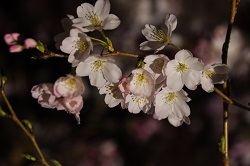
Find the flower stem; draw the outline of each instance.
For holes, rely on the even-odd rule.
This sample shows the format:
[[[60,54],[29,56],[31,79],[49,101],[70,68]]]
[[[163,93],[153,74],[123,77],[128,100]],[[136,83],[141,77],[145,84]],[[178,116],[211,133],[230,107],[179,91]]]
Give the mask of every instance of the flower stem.
[[[125,52],[116,51],[112,53],[103,54],[103,56],[107,57],[112,56],[120,56],[118,55],[122,56],[126,56],[130,57],[137,58],[140,56],[136,54],[125,53]]]
[[[45,166],[49,166],[49,165],[40,149],[37,143],[34,135],[30,133],[28,129],[23,125],[17,116],[8,99],[6,95],[5,94],[4,90],[1,87],[1,95],[3,98],[7,106],[10,111],[12,117],[11,118],[22,130],[29,138],[34,146],[38,154],[41,161],[40,162]]]
[[[227,64],[228,55],[228,51],[230,40],[231,33],[233,24],[234,22],[235,16],[237,12],[237,8],[240,1],[241,0],[231,0],[231,6],[230,19],[229,19],[227,31],[225,41],[223,45],[222,52],[222,62],[223,64]],[[229,166],[230,164],[229,160],[228,143],[228,126],[229,108],[229,102],[228,104],[225,100],[223,103],[223,136],[225,140],[224,143],[224,147],[225,147],[223,155],[224,158],[223,161],[224,166]],[[223,93],[227,96],[229,96],[229,90],[228,81],[223,84]]]
[[[96,41],[103,45],[105,45],[107,43],[101,40],[96,38],[90,37],[92,41],[93,40]]]

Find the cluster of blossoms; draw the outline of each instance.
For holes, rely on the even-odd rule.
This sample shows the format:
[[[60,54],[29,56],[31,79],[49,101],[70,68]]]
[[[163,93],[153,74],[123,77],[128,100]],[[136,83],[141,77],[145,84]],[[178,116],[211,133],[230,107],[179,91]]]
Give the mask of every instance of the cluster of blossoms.
[[[82,109],[83,105],[83,100],[82,95],[84,91],[85,87],[82,81],[81,77],[78,76],[68,75],[67,76],[58,78],[55,83],[42,83],[38,85],[36,85],[31,89],[32,97],[38,99],[38,103],[43,107],[48,108],[55,108],[58,110],[64,110],[70,114],[74,114],[79,125],[80,123],[80,110]]]
[[[109,38],[105,36],[103,30],[111,30],[117,28],[120,23],[119,18],[113,14],[110,14],[110,4],[109,0],[98,0],[94,6],[88,3],[81,4],[77,9],[77,18],[71,15],[61,21],[65,31],[55,37],[56,47],[68,55],[68,61],[75,70],[74,74],[59,78],[54,85],[50,83],[36,85],[32,89],[32,96],[38,99],[38,103],[47,108],[55,108],[58,110],[64,110],[75,115],[80,124],[79,112],[83,106],[82,94],[84,90],[84,86],[81,80],[84,77],[88,76],[91,85],[97,87],[100,94],[105,94],[105,103],[111,108],[121,104],[122,109],[128,109],[129,112],[137,114],[141,111],[145,113],[152,114],[154,118],[159,120],[167,118],[173,126],[180,126],[183,122],[190,124],[189,116],[190,114],[190,109],[187,103],[191,100],[188,96],[187,92],[183,90],[184,86],[190,90],[195,90],[199,84],[207,92],[212,92],[214,89],[214,84],[222,83],[228,78],[229,69],[226,65],[222,64],[205,65],[201,60],[193,56],[191,52],[182,48],[176,53],[175,57],[172,61],[165,54],[156,54],[168,45],[174,45],[170,39],[173,31],[177,28],[177,19],[175,15],[171,14],[165,17],[162,28],[158,30],[157,26],[146,24],[141,33],[146,37],[147,41],[140,44],[140,49],[148,51],[153,50],[154,53],[146,56],[141,60],[138,61],[137,68],[131,71],[131,74],[123,77],[122,72],[113,59],[106,56],[103,52],[100,54],[93,53],[95,43],[99,44],[110,53],[116,53]],[[87,32],[98,30],[106,40],[104,41],[88,36]]]
[[[18,33],[11,33],[9,34],[5,34],[4,38],[4,42],[5,41],[7,45],[11,46],[10,47],[9,49],[10,53],[15,53],[23,51],[24,49],[35,48],[37,44],[37,43],[34,39],[30,38],[22,39],[21,35]]]

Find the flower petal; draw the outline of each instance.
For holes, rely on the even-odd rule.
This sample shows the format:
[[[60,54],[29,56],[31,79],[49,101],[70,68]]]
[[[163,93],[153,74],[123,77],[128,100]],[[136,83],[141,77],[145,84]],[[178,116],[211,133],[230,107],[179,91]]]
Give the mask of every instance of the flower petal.
[[[116,64],[108,62],[105,62],[103,69],[103,74],[106,80],[112,83],[118,83],[122,76],[122,72],[121,70]]]
[[[94,11],[94,12],[100,16],[101,18],[101,20],[103,20],[107,17],[110,12],[110,5],[111,7],[109,0],[97,0],[95,4]]]
[[[200,74],[202,74],[198,71],[196,71],[191,69],[186,72],[182,74],[182,80],[186,87],[191,90],[195,90],[200,81]]]
[[[174,116],[169,116],[168,119],[171,124],[176,127],[178,127],[182,125],[183,121],[178,118]]]
[[[177,25],[177,19],[175,15],[171,14],[169,15],[167,15],[164,21],[165,24],[168,28],[168,36],[170,37],[172,35],[172,31],[174,31],[176,29]]]
[[[184,85],[182,81],[182,78],[180,73],[177,73],[173,74],[169,76],[167,76],[167,85],[171,90],[175,91],[175,92],[180,90],[182,89]]]
[[[81,17],[86,18],[84,17],[90,13],[93,13],[94,9],[94,6],[91,4],[87,3],[83,3],[83,4],[80,5],[82,6],[78,6],[77,9],[77,13],[78,17]]]
[[[95,87],[101,88],[107,81],[103,78],[103,74],[101,72],[97,71],[95,72],[91,72],[89,76],[90,82],[90,84],[93,86],[97,86]]]
[[[79,76],[86,76],[90,75],[92,68],[91,69],[91,64],[82,62],[80,62],[77,67],[76,70],[76,74]]]
[[[190,56],[192,57],[193,56],[191,52],[187,50],[183,49],[179,51],[178,51],[175,56],[175,60],[176,59],[180,62],[182,63],[186,61]]]
[[[113,14],[109,14],[106,19],[102,22],[101,26],[102,26],[104,30],[111,30],[116,28],[120,25],[121,21],[120,20],[117,16]]]

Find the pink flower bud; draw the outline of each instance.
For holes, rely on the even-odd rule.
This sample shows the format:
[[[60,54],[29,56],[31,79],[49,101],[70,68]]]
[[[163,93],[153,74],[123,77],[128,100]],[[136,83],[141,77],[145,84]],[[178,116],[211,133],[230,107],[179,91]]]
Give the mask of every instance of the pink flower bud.
[[[82,83],[82,78],[78,76],[68,75],[65,77],[61,77],[58,79],[57,80],[54,85],[54,92],[55,96],[59,97],[63,97],[70,98],[75,97],[81,95],[84,91],[85,88],[83,82]]]
[[[9,49],[10,53],[15,53],[23,51],[23,47],[20,45],[12,45],[12,47],[11,45]]]
[[[37,44],[37,43],[34,39],[30,38],[26,38],[28,39],[25,39],[24,44],[26,49],[33,48],[35,48]]]
[[[18,33],[13,33],[11,34],[5,34],[4,39],[7,45],[13,45],[17,43],[15,42],[19,39],[17,38],[21,35]]]

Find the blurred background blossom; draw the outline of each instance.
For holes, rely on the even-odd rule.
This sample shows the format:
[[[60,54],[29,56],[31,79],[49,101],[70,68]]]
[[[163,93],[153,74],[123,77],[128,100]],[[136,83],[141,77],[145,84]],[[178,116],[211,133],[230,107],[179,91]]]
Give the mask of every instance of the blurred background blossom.
[[[19,54],[8,54],[8,47],[3,40],[4,33],[18,32],[28,37],[34,38],[48,45],[51,50],[60,53],[55,47],[54,36],[62,32],[61,21],[68,14],[76,15],[76,7],[85,2],[95,4],[93,0],[58,1],[40,0],[13,0],[2,3],[0,7],[0,55],[0,65],[5,71],[8,77],[8,82],[6,86],[6,91],[14,108],[21,119],[29,119],[34,125],[36,138],[47,158],[53,158],[68,166],[74,165],[79,166],[133,166],[137,165],[150,166],[168,165],[173,166],[185,165],[190,166],[220,166],[222,161],[218,146],[222,132],[222,100],[216,93],[207,94],[199,87],[197,91],[192,92],[188,91],[192,100],[189,104],[191,109],[191,126],[186,125],[176,128],[169,124],[167,120],[157,121],[149,115],[143,114],[134,115],[118,106],[110,110],[104,102],[104,95],[99,95],[98,90],[90,86],[88,79],[83,79],[86,89],[83,95],[85,103],[81,113],[81,125],[77,125],[73,116],[61,111],[41,108],[31,96],[30,89],[35,85],[42,82],[53,82],[58,78],[70,72],[71,65],[64,59],[53,58],[46,60],[34,60],[29,58],[37,52],[30,50],[25,50]],[[121,19],[121,25],[113,31],[107,31],[107,35],[112,39],[115,48],[121,51],[144,55],[153,53],[139,51],[139,44],[145,40],[141,32],[145,24],[160,25],[166,14],[172,13],[177,16],[178,24],[173,34],[173,42],[180,47],[190,50],[196,56],[200,58],[206,63],[213,63],[220,62],[221,50],[225,37],[227,20],[229,19],[230,1],[204,0],[194,0],[190,1],[180,0],[111,0],[111,11]],[[231,97],[236,100],[246,105],[250,102],[250,23],[250,0],[241,1],[232,33],[229,54],[229,65],[231,69]],[[27,138],[16,125],[6,119],[0,118],[0,166],[7,166],[38,165],[19,157],[21,153],[35,154],[34,150]],[[250,166],[250,113],[230,105],[229,129],[231,166]],[[127,76],[134,67],[136,59],[124,57],[115,57],[123,71],[124,76]],[[161,51],[172,59],[177,50],[170,46]],[[5,109],[7,108],[0,99],[1,106]],[[99,37],[99,34],[94,32],[94,36]]]

